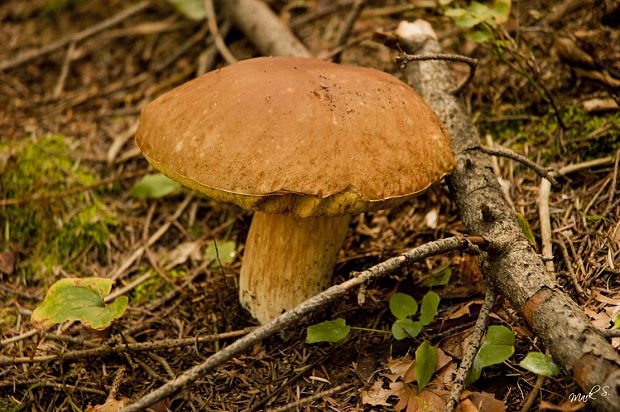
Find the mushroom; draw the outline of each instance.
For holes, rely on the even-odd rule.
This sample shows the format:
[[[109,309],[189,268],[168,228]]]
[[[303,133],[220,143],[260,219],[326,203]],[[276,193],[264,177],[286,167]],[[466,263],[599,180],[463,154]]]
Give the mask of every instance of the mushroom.
[[[450,137],[433,112],[409,86],[392,76],[378,70],[335,64],[319,60],[293,57],[263,57],[250,59],[207,73],[164,94],[146,106],[142,112],[136,142],[150,163],[167,176],[214,199],[234,203],[245,209],[255,211],[247,239],[239,281],[240,303],[262,324],[324,290],[331,282],[333,268],[348,228],[350,215],[393,207],[415,196],[450,172],[455,163],[450,146]]]

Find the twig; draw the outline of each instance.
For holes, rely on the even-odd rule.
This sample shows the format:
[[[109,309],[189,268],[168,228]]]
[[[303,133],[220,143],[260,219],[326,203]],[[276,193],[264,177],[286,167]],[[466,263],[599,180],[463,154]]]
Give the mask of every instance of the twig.
[[[464,382],[473,363],[476,354],[480,345],[487,326],[489,315],[495,301],[495,292],[489,287],[486,292],[485,299],[481,309],[473,331],[469,338],[469,342],[466,348],[461,362],[454,378],[449,398],[443,412],[453,412],[460,399],[461,394],[464,388]]]
[[[396,61],[401,63],[401,69],[403,69],[409,62],[414,61],[441,60],[468,64],[469,68],[468,77],[458,86],[453,90],[449,92],[452,94],[458,94],[473,80],[478,62],[476,59],[461,55],[440,53],[430,54],[411,55],[411,54],[404,53],[397,57]]]
[[[122,409],[121,412],[137,412],[151,405],[176,391],[186,385],[195,381],[208,371],[227,361],[237,354],[249,348],[256,343],[293,324],[297,324],[303,316],[313,312],[320,307],[343,296],[351,289],[371,280],[386,276],[394,272],[403,266],[427,257],[455,250],[466,250],[471,248],[472,244],[487,245],[486,240],[480,237],[466,238],[453,237],[428,243],[410,250],[406,253],[383,262],[338,285],[333,286],[302,303],[292,310],[287,311],[272,321],[256,329],[251,333],[233,343],[210,357],[205,361],[180,374],[176,379],[168,382],[162,386],[144,396],[134,403]]]
[[[105,356],[114,353],[120,353],[128,351],[153,351],[171,349],[180,347],[189,346],[199,343],[211,342],[224,339],[228,339],[245,335],[253,331],[256,327],[250,327],[240,330],[208,335],[177,339],[167,339],[151,342],[147,342],[118,344],[114,346],[105,345],[94,348],[70,351],[59,354],[50,355],[15,357],[8,357],[4,356],[0,357],[0,365],[9,365],[39,363],[53,361],[71,361],[93,357]]]
[[[606,338],[616,338],[620,337],[620,329],[616,329],[618,328],[614,329],[607,329],[601,330],[601,334]]]
[[[38,49],[32,49],[21,52],[14,58],[0,63],[0,72],[4,70],[18,66],[30,60],[46,55],[64,47],[71,43],[76,43],[117,24],[148,7],[151,1],[142,1],[89,28],[77,33],[66,36]]]
[[[103,186],[122,180],[129,179],[141,176],[147,173],[149,169],[142,169],[134,172],[131,172],[109,177],[89,185],[73,188],[58,192],[34,194],[35,195],[26,196],[18,198],[0,199],[0,206],[18,205],[31,202],[47,201],[84,192],[98,187]]]
[[[545,265],[550,274],[556,276],[553,260],[552,245],[552,234],[549,205],[549,202],[551,183],[548,179],[544,178],[541,181],[538,200],[539,213],[541,237],[542,249],[542,255],[545,260]]]
[[[534,162],[523,156],[515,152],[505,148],[492,148],[481,145],[474,149],[480,150],[485,153],[491,155],[495,156],[499,156],[509,158],[523,164],[528,167],[535,171],[539,176],[548,180],[551,184],[555,186],[559,185],[557,181],[552,174]]]
[[[58,80],[56,85],[52,94],[53,98],[59,98],[62,93],[68,75],[69,69],[70,64],[73,59],[75,51],[76,46],[76,42],[71,42],[68,47]]]
[[[366,5],[366,0],[355,0],[342,28],[338,34],[336,43],[336,47],[341,47],[345,46],[349,37],[352,32],[355,23]],[[341,54],[343,49],[332,56],[333,62],[339,62]]]
[[[527,412],[531,409],[546,378],[545,376],[539,375],[535,382],[532,390],[529,394],[519,412]]]
[[[613,163],[614,159],[612,156],[605,157],[584,162],[565,166],[557,170],[555,173],[556,176],[563,176],[575,172],[588,169],[595,167],[607,165]]]
[[[319,392],[313,395],[274,409],[269,409],[268,412],[284,412],[292,410],[296,410],[300,407],[307,404],[315,401],[324,399],[324,397],[337,393],[343,390],[347,389],[352,385],[349,383],[343,384],[327,390]]]
[[[563,258],[565,262],[569,276],[575,289],[580,296],[585,296],[584,291],[581,287],[578,280],[575,272],[572,266],[570,256],[565,243],[560,237],[557,242],[560,246],[562,252]]]
[[[218,28],[214,5],[212,0],[204,0],[204,5],[207,18],[207,25],[210,32],[214,39],[216,47],[221,56],[225,59],[228,64],[232,64],[238,61],[230,51],[226,45],[222,37]]]

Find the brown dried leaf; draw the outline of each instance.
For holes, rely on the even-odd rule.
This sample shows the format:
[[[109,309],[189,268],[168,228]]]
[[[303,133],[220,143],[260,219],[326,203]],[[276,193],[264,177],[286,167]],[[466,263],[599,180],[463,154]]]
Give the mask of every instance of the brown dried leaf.
[[[396,394],[392,388],[388,389],[384,389],[382,386],[383,384],[382,380],[376,380],[372,386],[369,390],[362,390],[361,396],[362,404],[366,404],[374,406],[390,406],[392,405],[386,401],[391,396]]]
[[[90,406],[85,409],[85,412],[117,412],[124,407],[128,403],[129,399],[124,397],[119,399],[109,398],[107,399],[104,404],[100,405]]]
[[[0,272],[9,275],[13,274],[14,269],[15,259],[15,254],[10,251],[4,251],[0,253]]]

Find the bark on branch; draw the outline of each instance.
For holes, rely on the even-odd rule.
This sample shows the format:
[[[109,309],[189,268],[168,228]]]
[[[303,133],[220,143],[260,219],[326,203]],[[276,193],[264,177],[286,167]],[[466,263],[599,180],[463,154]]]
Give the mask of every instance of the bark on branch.
[[[436,61],[411,62],[404,72],[407,82],[413,86],[438,115],[453,137],[453,148],[457,162],[456,168],[448,180],[463,221],[470,232],[491,239],[493,243],[502,245],[481,254],[481,269],[488,282],[509,299],[510,303],[524,318],[535,334],[541,338],[563,370],[571,372],[576,382],[586,395],[597,385],[606,387],[607,396],[596,396],[589,401],[598,411],[617,411],[620,404],[620,357],[583,312],[560,288],[546,269],[542,260],[524,237],[509,206],[505,202],[501,189],[493,173],[489,156],[478,150],[467,150],[481,145],[479,135],[458,98],[448,93],[454,86],[447,63]],[[432,34],[424,38],[406,42],[410,52],[427,54],[443,52]]]

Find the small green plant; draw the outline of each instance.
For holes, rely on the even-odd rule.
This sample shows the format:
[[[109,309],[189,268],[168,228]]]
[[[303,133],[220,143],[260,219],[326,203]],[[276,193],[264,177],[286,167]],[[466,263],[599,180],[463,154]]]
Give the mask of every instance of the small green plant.
[[[141,180],[134,185],[130,193],[134,197],[141,199],[158,199],[167,196],[177,194],[183,186],[160,173],[144,175]]]
[[[437,364],[438,354],[436,347],[432,346],[429,341],[425,340],[415,351],[415,358],[416,362],[415,365],[416,379],[418,383],[419,391],[422,391],[430,381],[435,371],[435,365]]]
[[[511,0],[495,0],[491,6],[473,0],[466,8],[450,8],[445,11],[445,15],[453,17],[457,26],[462,28],[473,29],[469,34],[470,39],[477,42],[485,42],[494,39],[493,28],[507,21],[511,10]]]
[[[551,357],[542,353],[538,352],[529,352],[523,360],[518,364],[523,368],[540,376],[551,377],[556,375],[560,373],[560,368],[553,361]]]
[[[422,328],[432,322],[436,316],[440,298],[435,292],[429,291],[424,296],[422,300],[419,320],[415,321],[411,318],[418,313],[418,304],[412,296],[402,293],[395,293],[390,297],[389,306],[391,312],[396,318],[391,328],[391,332],[395,339],[399,340],[409,337],[416,337],[421,332]],[[346,320],[341,318],[323,322],[308,327],[307,334],[306,343],[331,342],[336,342],[346,338],[352,329],[360,330],[379,333],[391,333],[389,331],[366,328],[350,326],[346,324]]]
[[[111,304],[106,304],[104,299],[110,292],[114,281],[106,278],[91,277],[87,278],[68,278],[59,280],[52,285],[47,292],[44,301],[32,312],[31,321],[35,326],[42,328],[66,321],[73,320],[78,320],[88,327],[101,330],[110,326],[111,322],[124,314],[128,303],[128,298],[124,296],[117,297]]]
[[[465,383],[469,385],[477,381],[480,377],[483,368],[493,365],[502,363],[512,356],[514,352],[515,333],[504,326],[493,325],[489,327],[481,345],[477,353],[471,368],[466,379]]]

